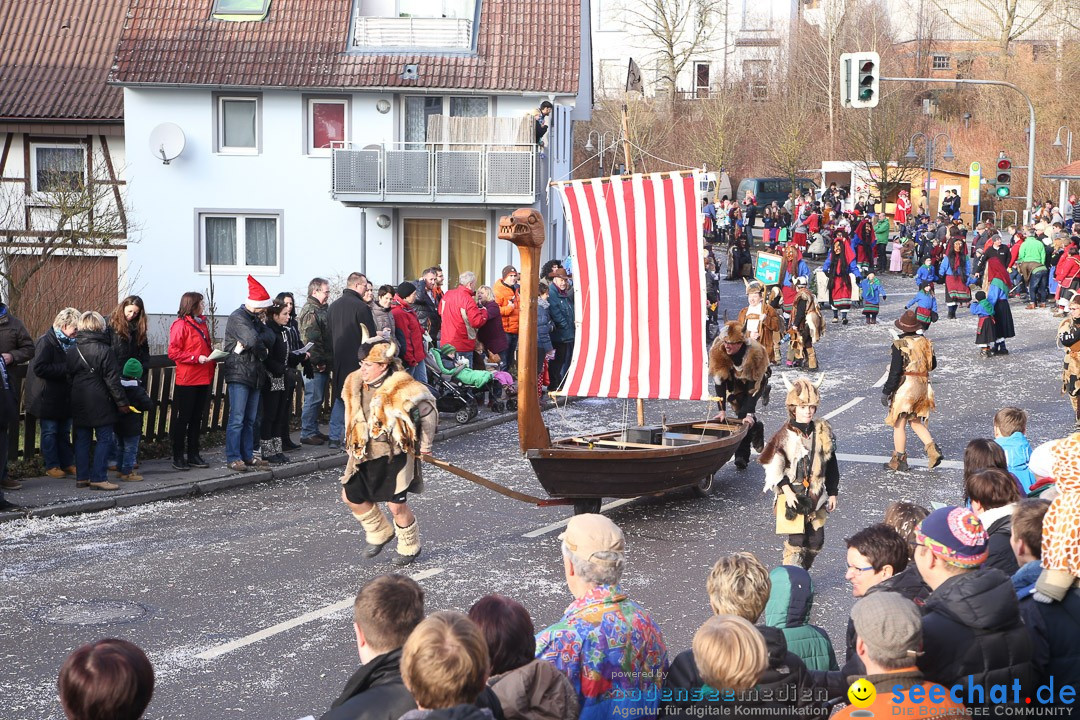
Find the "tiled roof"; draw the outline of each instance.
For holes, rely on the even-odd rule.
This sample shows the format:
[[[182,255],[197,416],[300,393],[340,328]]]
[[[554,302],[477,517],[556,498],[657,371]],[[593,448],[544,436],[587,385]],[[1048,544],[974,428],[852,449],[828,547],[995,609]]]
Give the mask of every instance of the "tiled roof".
[[[83,120],[120,120],[123,116],[122,89],[105,85],[126,15],[127,0],[0,0],[0,119],[36,120],[45,119]]]
[[[1062,166],[1042,175],[1043,178],[1054,179],[1063,179],[1067,178],[1072,179],[1080,178],[1080,161],[1074,161],[1072,163]]]
[[[345,52],[350,32],[351,0],[272,0],[267,20],[259,22],[229,22],[210,18],[211,0],[131,0],[131,16],[119,45],[112,80],[118,84],[189,85],[244,87],[330,88],[400,87],[522,91],[566,94],[577,92],[580,48],[580,0],[482,0],[476,54],[358,54]],[[419,65],[419,80],[407,81],[399,78],[405,63]]]

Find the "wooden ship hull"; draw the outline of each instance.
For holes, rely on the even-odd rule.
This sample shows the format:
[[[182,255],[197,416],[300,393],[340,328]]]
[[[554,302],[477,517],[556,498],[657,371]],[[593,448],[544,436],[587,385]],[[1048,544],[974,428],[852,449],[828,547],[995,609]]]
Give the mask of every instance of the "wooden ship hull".
[[[665,440],[676,444],[655,444],[627,442],[619,431],[555,440],[549,447],[529,449],[526,454],[541,485],[551,497],[572,499],[629,498],[690,487],[709,488],[714,474],[731,458],[746,432],[746,425],[689,422],[669,425],[662,430]]]

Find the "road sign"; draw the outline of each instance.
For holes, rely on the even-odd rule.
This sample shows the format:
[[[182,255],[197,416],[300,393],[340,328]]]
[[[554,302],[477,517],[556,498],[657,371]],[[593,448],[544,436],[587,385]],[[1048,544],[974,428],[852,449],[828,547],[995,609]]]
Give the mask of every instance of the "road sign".
[[[969,167],[968,200],[968,204],[974,207],[980,205],[981,167],[980,162],[972,162]]]

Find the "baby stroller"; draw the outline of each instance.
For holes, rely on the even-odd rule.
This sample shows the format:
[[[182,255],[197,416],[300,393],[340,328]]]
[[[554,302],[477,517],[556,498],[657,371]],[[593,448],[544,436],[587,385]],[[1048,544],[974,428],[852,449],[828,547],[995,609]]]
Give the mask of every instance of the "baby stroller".
[[[481,396],[486,393],[490,395],[492,408],[500,412],[510,409],[511,401],[516,410],[516,390],[512,393],[507,389],[513,386],[513,379],[506,373],[495,373],[485,370],[476,370],[464,364],[458,364],[457,351],[447,343],[440,348],[432,348],[426,358],[429,379],[428,383],[436,397],[436,405],[439,412],[452,414],[459,425],[466,424],[478,415]],[[510,383],[500,382],[495,375],[505,375]]]

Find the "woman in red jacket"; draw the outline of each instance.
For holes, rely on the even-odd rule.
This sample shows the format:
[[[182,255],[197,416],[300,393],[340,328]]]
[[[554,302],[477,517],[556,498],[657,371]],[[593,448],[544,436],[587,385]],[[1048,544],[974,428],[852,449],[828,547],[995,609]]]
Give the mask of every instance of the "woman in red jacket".
[[[210,466],[200,457],[199,444],[202,421],[205,417],[216,365],[209,357],[212,350],[212,340],[204,313],[203,294],[196,292],[186,292],[181,299],[177,318],[171,326],[169,335],[168,356],[176,366],[170,434],[173,447],[173,468],[186,471],[192,467],[205,468]]]
[[[415,311],[412,306],[417,294],[414,284],[404,281],[398,287],[390,308],[399,336],[398,342],[405,341],[400,353],[407,371],[418,381],[427,382],[425,359],[426,351],[423,332]]]

